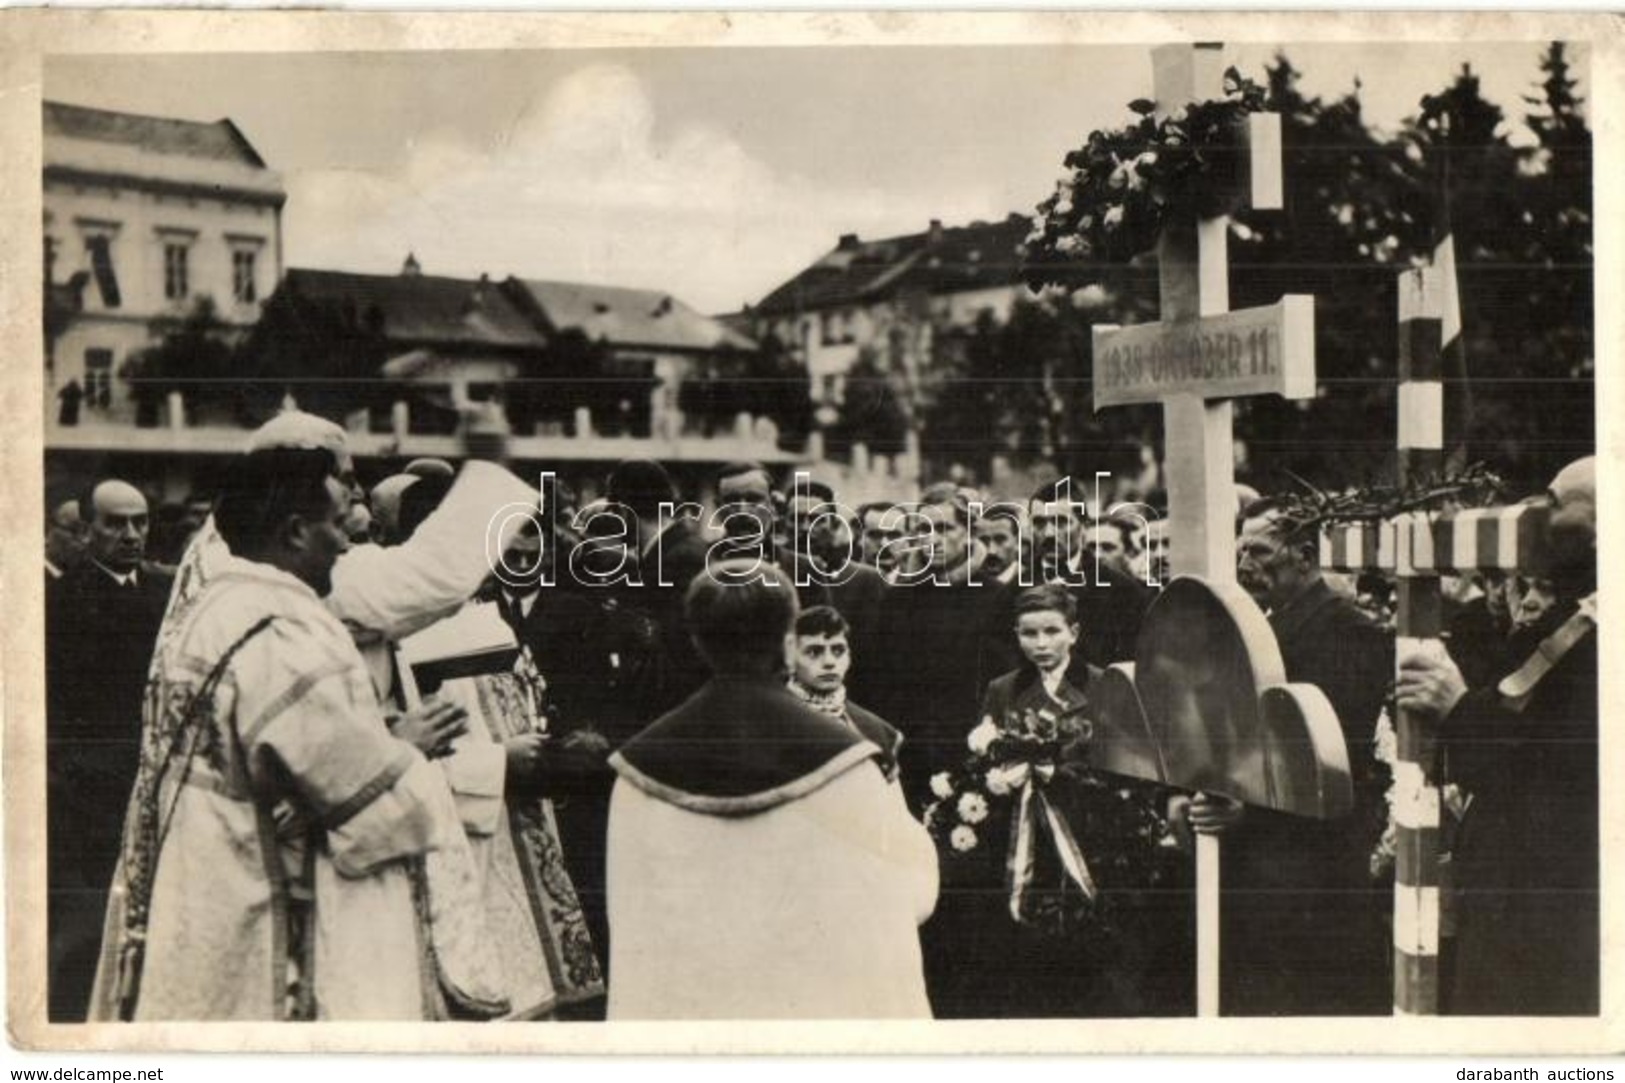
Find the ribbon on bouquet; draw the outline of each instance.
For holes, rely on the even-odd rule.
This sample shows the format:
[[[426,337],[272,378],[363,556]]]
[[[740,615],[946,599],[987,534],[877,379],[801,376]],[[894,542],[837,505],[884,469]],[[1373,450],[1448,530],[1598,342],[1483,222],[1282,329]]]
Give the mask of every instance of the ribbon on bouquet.
[[[1012,789],[1020,788],[1019,803],[1013,823],[1007,867],[1010,887],[1009,907],[1012,916],[1018,923],[1023,921],[1023,905],[1035,875],[1037,835],[1045,829],[1053,840],[1063,871],[1092,902],[1098,891],[1082,851],[1066,821],[1054,807],[1043,787],[1055,774],[1055,765],[1022,763],[1005,769],[1006,779]]]

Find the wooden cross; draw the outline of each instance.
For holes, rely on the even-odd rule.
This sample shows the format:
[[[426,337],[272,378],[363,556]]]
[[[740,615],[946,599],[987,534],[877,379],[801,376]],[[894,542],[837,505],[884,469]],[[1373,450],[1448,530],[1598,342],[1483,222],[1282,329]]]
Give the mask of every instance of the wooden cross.
[[[1327,530],[1321,538],[1321,566],[1341,571],[1385,570],[1395,574],[1398,605],[1396,667],[1415,650],[1444,651],[1439,574],[1483,570],[1538,572],[1544,567],[1547,508],[1540,504],[1436,514],[1410,513],[1380,524],[1343,524]],[[1394,772],[1395,866],[1393,950],[1395,1014],[1434,1015],[1439,1013],[1439,959],[1441,940],[1448,933],[1445,874],[1439,848],[1442,801],[1424,721],[1402,708],[1395,719],[1397,750]],[[1461,331],[1453,257],[1446,244],[1431,265],[1402,273],[1399,284],[1398,474],[1401,484],[1439,473],[1445,455],[1441,353]]]
[[[1235,584],[1233,397],[1271,393],[1307,399],[1316,393],[1312,296],[1289,296],[1272,306],[1229,313],[1227,252],[1228,216],[1170,221],[1159,236],[1160,323],[1119,328],[1095,327],[1093,334],[1095,408],[1131,403],[1159,402],[1163,405],[1170,534],[1179,539],[1171,551],[1171,573],[1231,587]],[[1190,104],[1223,96],[1221,47],[1214,44],[1162,46],[1153,50],[1156,112],[1159,118]],[[1197,853],[1198,1015],[1218,1015],[1219,849],[1217,836],[1199,835]],[[1256,114],[1249,119],[1249,196],[1254,209],[1279,209],[1282,191],[1279,116]]]

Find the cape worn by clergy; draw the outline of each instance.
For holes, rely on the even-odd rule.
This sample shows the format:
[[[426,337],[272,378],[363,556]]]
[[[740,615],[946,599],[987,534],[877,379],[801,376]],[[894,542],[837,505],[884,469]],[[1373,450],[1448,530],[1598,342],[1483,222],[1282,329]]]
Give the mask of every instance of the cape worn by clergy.
[[[610,761],[620,776],[612,796],[607,873],[612,957],[609,1008],[610,1019],[929,1018],[917,929],[936,903],[937,867],[934,846],[877,765],[882,751],[853,728],[805,706],[786,689],[780,676],[721,675],[627,744]]]

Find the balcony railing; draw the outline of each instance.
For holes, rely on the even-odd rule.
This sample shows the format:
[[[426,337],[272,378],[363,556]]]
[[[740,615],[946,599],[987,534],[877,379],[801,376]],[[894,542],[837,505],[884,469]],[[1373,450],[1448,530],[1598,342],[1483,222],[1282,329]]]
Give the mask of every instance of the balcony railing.
[[[658,425],[648,438],[594,433],[589,417],[576,418],[576,435],[514,435],[510,444],[512,458],[522,461],[614,461],[641,456],[667,462],[710,462],[743,460],[784,463],[803,461],[804,455],[778,448],[777,433],[771,422],[741,413],[732,430],[705,437],[684,431],[680,424]],[[231,455],[245,450],[250,430],[227,423],[190,424],[180,404],[170,401],[164,426],[142,427],[92,411],[81,412],[77,425],[61,425],[55,409],[47,413],[43,445],[49,451],[186,455]],[[410,418],[398,406],[391,432],[372,432],[362,415],[349,430],[348,442],[353,455],[359,459],[436,457],[454,459],[462,455],[459,435],[411,432]]]

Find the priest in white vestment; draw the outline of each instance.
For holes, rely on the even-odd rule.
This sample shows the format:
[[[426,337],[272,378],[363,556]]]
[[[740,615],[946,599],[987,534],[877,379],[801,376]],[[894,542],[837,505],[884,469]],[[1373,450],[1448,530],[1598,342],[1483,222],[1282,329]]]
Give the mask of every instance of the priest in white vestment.
[[[511,544],[538,503],[539,491],[496,463],[473,457],[505,458],[506,438],[494,419],[470,417],[464,439],[469,456],[444,499],[404,545],[357,545],[340,554],[331,572],[332,588],[321,601],[348,631],[364,661],[379,701],[388,709],[398,706],[391,664],[392,644],[460,608],[488,577],[494,556]],[[467,845],[441,847],[425,857],[427,883],[420,909],[433,938],[432,965],[440,970],[452,1013],[489,1015],[494,1007],[473,991],[488,987],[495,971],[483,941],[489,931],[469,917],[480,891]],[[198,599],[231,558],[211,516],[183,555],[158,638],[152,680],[169,641],[185,626]],[[344,429],[329,420],[291,409],[280,414],[251,434],[248,450],[307,449],[327,451],[351,501],[360,497]],[[452,790],[451,816],[465,827],[485,818],[494,794],[500,795],[505,762],[500,749],[482,748],[457,757],[457,769],[441,775]]]
[[[440,991],[426,979],[413,861],[441,846],[463,844],[454,807],[442,777],[413,746],[388,734],[369,675],[347,629],[323,605],[335,560],[347,545],[342,526],[349,504],[325,451],[272,450],[254,453],[235,463],[215,516],[226,553],[159,647],[144,717],[142,765],[126,824],[91,1017],[136,1020],[422,1019],[434,1014]],[[462,991],[493,1013],[502,1009],[494,995],[476,986]]]
[[[609,1019],[843,1019],[930,1018],[917,930],[934,908],[938,886],[936,850],[926,832],[890,790],[879,765],[882,750],[849,727],[800,703],[784,687],[784,666],[797,605],[794,588],[776,567],[729,561],[696,578],[686,600],[688,626],[715,676],[702,690],[627,743],[610,761],[620,775],[611,799],[607,878],[611,944]]]

